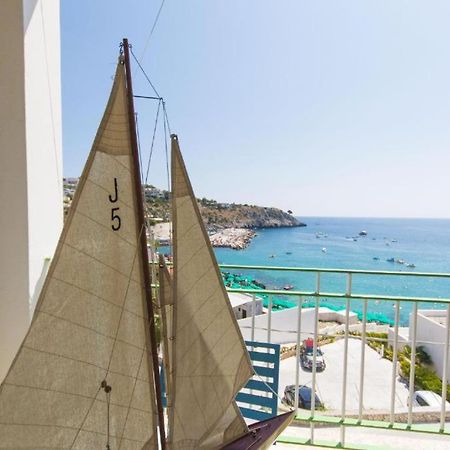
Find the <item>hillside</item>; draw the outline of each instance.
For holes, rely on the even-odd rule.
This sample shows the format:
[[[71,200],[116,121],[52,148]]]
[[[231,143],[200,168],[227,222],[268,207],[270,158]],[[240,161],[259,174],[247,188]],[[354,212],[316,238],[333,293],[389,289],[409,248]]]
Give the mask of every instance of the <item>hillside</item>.
[[[228,203],[219,203],[214,200],[203,198],[197,200],[199,205],[201,214],[205,223],[210,231],[217,229],[228,228],[245,228],[249,229],[268,228],[289,227],[306,226],[306,224],[300,222],[291,214],[276,208],[256,206],[255,205]],[[168,192],[159,190],[149,185],[146,189],[146,200],[151,217],[163,219],[165,221],[169,220],[169,211]]]
[[[198,200],[201,214],[207,227],[210,232],[226,228],[243,228],[250,229],[307,226],[300,222],[289,212],[285,212],[277,208],[257,206],[253,205],[229,203],[219,203],[214,200],[203,198]],[[169,195],[168,191],[158,189],[148,184],[144,189],[148,214],[153,222],[166,222],[170,220],[170,212]],[[64,179],[65,209],[69,207],[78,183],[78,178]]]
[[[301,223],[292,215],[279,209],[252,205],[231,204],[225,207],[218,204],[205,204],[200,201],[199,203],[202,216],[208,228],[248,228],[252,229],[305,226],[305,224]]]

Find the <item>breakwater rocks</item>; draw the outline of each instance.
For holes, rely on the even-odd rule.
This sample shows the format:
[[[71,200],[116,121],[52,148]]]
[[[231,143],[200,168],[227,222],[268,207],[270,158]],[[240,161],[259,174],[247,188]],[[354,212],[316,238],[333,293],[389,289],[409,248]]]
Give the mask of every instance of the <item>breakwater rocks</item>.
[[[255,234],[255,232],[251,230],[240,228],[227,228],[215,232],[209,236],[211,243],[214,247],[227,247],[232,249],[239,250],[246,248],[250,243]]]

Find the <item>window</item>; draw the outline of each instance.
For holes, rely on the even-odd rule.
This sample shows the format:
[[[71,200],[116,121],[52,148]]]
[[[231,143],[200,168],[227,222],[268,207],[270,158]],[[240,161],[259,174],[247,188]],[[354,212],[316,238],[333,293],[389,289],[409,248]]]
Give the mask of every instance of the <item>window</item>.
[[[419,395],[417,395],[416,398],[416,400],[420,406],[429,406],[427,402]]]

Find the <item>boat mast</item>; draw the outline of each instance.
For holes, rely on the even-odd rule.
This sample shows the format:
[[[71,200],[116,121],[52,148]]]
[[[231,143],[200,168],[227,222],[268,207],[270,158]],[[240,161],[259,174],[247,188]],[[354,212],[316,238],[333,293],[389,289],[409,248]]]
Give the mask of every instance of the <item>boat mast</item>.
[[[144,213],[142,198],[142,187],[140,177],[140,169],[136,130],[135,115],[131,74],[130,59],[128,39],[123,38],[124,63],[125,63],[128,100],[128,109],[130,136],[133,158],[135,175],[134,179],[137,204],[137,220],[139,232],[142,257],[143,273],[147,310],[149,321],[150,343],[150,349],[152,357],[153,375],[156,393],[156,399],[158,414],[159,429],[161,449],[165,450],[166,446],[162,400],[162,396],[159,372],[159,365],[156,341],[155,320],[152,298],[151,281],[149,269],[149,263]]]

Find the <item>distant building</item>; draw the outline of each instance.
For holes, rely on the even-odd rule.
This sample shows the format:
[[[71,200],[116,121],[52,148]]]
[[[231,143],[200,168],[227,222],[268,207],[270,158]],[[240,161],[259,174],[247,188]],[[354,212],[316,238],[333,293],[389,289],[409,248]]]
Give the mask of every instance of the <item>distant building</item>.
[[[417,318],[417,345],[421,345],[431,357],[437,373],[442,380],[445,354],[446,326],[446,310],[419,310]],[[412,314],[410,317],[410,331],[412,328]],[[450,371],[448,371],[447,381],[450,381]]]
[[[430,356],[437,374],[442,380],[445,357],[445,341],[447,336],[446,325],[446,310],[433,310],[418,310],[417,319],[416,346],[422,346]],[[410,341],[412,336],[413,318],[411,313],[410,318],[409,327],[403,327],[399,329],[398,345],[400,350],[406,345],[411,345]],[[394,330],[390,327],[388,339],[391,346],[393,344],[394,336]],[[447,381],[450,381],[450,360],[447,374],[448,372]],[[450,351],[448,357],[449,361],[450,359]]]
[[[254,303],[253,301],[253,296],[249,294],[242,293],[227,293],[230,299],[231,305],[235,314],[236,319],[242,319],[253,316],[261,315],[263,312],[262,298],[257,297]]]
[[[72,178],[68,177],[70,178],[64,178],[63,181],[64,185],[72,185],[76,187],[78,184],[79,178]]]

